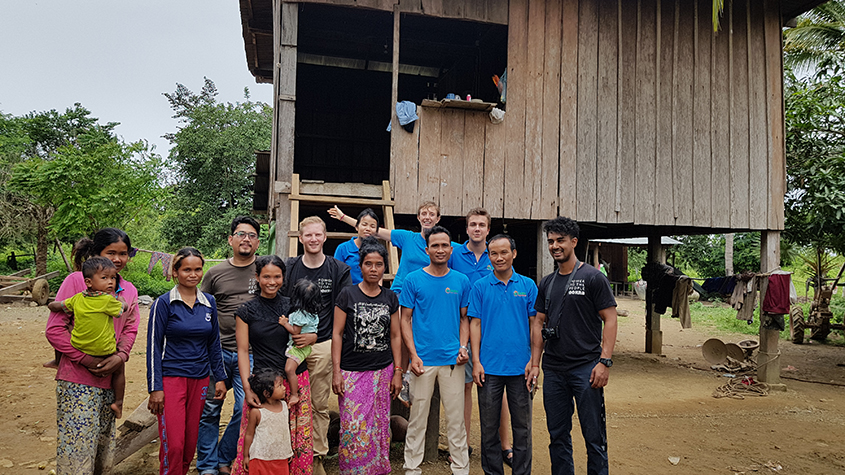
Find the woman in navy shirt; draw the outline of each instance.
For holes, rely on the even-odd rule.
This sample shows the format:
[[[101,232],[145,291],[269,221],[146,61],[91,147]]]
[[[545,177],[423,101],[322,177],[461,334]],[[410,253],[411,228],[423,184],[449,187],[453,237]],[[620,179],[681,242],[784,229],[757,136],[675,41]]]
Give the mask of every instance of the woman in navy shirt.
[[[214,399],[223,400],[226,393],[225,381],[226,377],[221,350],[216,305],[213,297],[198,290],[198,286],[202,278],[204,261],[202,254],[196,248],[186,247],[179,250],[172,260],[172,272],[177,284],[170,292],[159,297],[151,309],[148,330],[147,355],[147,371],[149,398],[148,409],[158,417],[160,441],[160,474],[185,475],[188,471],[196,449],[200,418],[206,397],[210,373],[216,379]]]

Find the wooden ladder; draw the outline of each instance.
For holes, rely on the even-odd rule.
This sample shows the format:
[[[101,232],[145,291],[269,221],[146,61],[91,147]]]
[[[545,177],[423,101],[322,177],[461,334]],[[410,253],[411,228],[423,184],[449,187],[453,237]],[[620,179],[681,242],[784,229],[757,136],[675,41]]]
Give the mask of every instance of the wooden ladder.
[[[393,212],[394,202],[391,196],[390,182],[386,180],[382,181],[382,186],[352,183],[301,182],[299,174],[293,174],[289,199],[291,208],[289,238],[289,257],[296,257],[298,248],[300,212],[300,203],[321,203],[329,205],[349,205],[376,208],[381,207],[384,218],[384,227],[391,230],[395,228],[394,216]],[[385,243],[388,251],[388,260],[386,272],[384,276],[384,281],[392,281],[398,268],[399,262],[397,249],[389,241]],[[327,232],[327,239],[349,239],[358,235],[353,232]]]

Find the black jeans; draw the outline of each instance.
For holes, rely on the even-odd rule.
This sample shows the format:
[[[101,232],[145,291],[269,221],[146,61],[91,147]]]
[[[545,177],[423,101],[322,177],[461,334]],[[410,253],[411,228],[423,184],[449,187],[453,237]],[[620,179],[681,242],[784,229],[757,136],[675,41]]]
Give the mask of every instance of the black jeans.
[[[526,387],[524,375],[510,376],[498,376],[486,374],[483,386],[477,388],[480,421],[481,425],[481,451],[482,469],[486,475],[504,475],[503,457],[499,432],[503,394],[506,390],[513,434],[513,475],[527,475],[531,473],[532,457],[532,400]]]

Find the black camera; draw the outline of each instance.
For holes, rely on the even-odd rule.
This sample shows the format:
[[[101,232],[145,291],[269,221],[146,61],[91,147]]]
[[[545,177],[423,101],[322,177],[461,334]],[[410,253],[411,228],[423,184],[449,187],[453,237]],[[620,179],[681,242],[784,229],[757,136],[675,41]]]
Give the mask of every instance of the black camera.
[[[549,328],[541,328],[541,334],[542,338],[547,341],[551,340],[555,340],[559,339],[559,331],[557,326]]]

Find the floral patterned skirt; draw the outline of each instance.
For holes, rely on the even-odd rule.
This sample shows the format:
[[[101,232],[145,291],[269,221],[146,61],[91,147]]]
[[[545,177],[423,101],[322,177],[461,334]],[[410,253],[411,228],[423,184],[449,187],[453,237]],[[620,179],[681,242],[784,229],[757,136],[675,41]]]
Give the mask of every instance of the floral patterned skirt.
[[[58,380],[56,392],[57,408],[57,475],[88,475],[102,472],[112,466],[115,438],[115,416],[109,406],[115,401],[114,391],[66,381]]]
[[[300,399],[298,404],[290,408],[291,445],[293,450],[293,455],[289,462],[289,475],[311,475],[313,460],[312,417],[312,411],[309,372],[305,371],[298,375],[299,395]],[[249,418],[249,405],[244,401],[238,444],[237,456],[232,466],[232,475],[247,475],[248,471],[244,468],[244,437]],[[284,383],[286,392],[290,391],[289,383],[285,378]]]
[[[341,475],[374,475],[391,473],[391,467],[389,459],[390,451],[390,409],[391,403],[390,384],[393,373],[393,364],[381,370],[361,372],[349,371],[341,371],[343,383],[343,396],[339,396],[340,419],[339,468]]]

